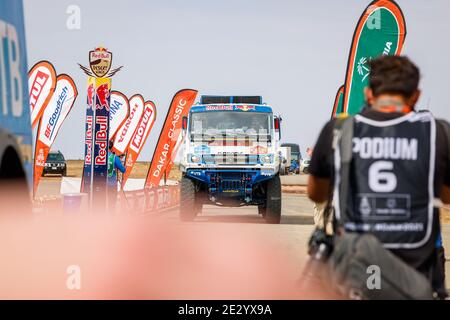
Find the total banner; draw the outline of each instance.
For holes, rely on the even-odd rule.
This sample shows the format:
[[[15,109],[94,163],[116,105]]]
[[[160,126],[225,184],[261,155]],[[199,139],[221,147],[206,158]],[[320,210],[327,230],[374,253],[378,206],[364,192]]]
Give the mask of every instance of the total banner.
[[[370,73],[369,63],[372,59],[382,55],[397,55],[401,54],[406,35],[406,23],[402,12],[400,8],[394,1],[386,0],[375,0],[365,10],[360,18],[354,33],[347,66],[344,94],[343,111],[351,115],[359,112],[362,108],[365,102],[364,89],[368,84],[368,77]]]
[[[333,107],[332,114],[331,118],[334,118],[338,116],[343,113],[343,101],[344,85],[342,85],[338,90],[336,94],[336,95]]]
[[[145,104],[143,113],[138,125],[131,139],[127,152],[125,164],[126,170],[123,176],[122,182],[122,186],[125,186],[127,180],[138,157],[144,146],[154,124],[156,117],[156,109],[155,104],[151,101],[146,101]]]
[[[93,130],[94,108],[96,97],[95,91],[96,86],[96,82],[95,77],[88,77],[87,94],[86,116],[85,131],[85,152],[81,188],[81,192],[91,192],[90,188],[91,184],[92,176],[92,148],[94,139],[93,138]]]
[[[111,91],[110,102],[110,114],[109,119],[110,123],[109,140],[113,140],[117,131],[125,122],[128,118],[130,114],[130,110],[128,98],[122,93],[118,91]]]
[[[33,129],[36,127],[55,90],[56,84],[56,72],[54,67],[49,61],[40,61],[32,67],[28,74],[30,114],[31,114],[31,124]]]
[[[146,179],[145,188],[158,187],[161,180],[171,159],[176,144],[182,129],[182,118],[188,115],[190,108],[194,104],[197,94],[197,90],[187,89],[183,89],[175,94],[173,98],[165,119],[163,128],[160,134],[152,159]]]
[[[56,86],[54,93],[42,115],[38,128],[34,161],[34,182],[33,191],[35,196],[38,186],[45,164],[48,154],[61,126],[69,113],[75,101],[78,94],[75,84],[71,77],[65,74],[62,74],[57,77]]]
[[[131,97],[129,101],[130,109],[130,113],[127,119],[123,124],[118,130],[115,137],[113,145],[113,150],[116,155],[121,155],[125,153],[130,143],[131,139],[135,132],[137,128],[143,113],[145,104],[144,99],[140,94],[136,94]]]

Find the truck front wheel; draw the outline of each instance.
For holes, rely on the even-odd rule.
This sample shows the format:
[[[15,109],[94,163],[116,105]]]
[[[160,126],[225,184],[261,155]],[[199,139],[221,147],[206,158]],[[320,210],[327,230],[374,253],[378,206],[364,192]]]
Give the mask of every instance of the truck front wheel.
[[[266,206],[265,219],[267,223],[272,224],[279,224],[281,219],[281,183],[280,178],[277,174],[277,176],[267,182],[266,189]]]
[[[198,203],[196,203],[196,188],[195,184],[190,178],[182,177],[180,184],[180,200],[179,215],[181,221],[191,221],[197,216],[199,209]]]

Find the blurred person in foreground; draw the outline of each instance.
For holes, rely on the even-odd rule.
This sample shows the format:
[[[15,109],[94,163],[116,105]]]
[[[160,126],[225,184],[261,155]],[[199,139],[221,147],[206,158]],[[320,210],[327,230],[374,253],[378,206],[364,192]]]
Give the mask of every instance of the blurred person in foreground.
[[[440,240],[439,202],[450,203],[450,126],[447,121],[435,120],[431,113],[414,111],[420,95],[418,87],[420,76],[419,69],[407,57],[385,56],[370,61],[369,85],[365,90],[367,106],[357,115],[343,119],[334,119],[327,123],[320,134],[310,164],[310,176],[308,184],[308,197],[316,203],[333,202],[333,229],[337,237],[347,234],[362,235],[372,235],[396,257],[425,276],[432,286],[433,292],[441,297],[445,296],[443,248]],[[381,270],[385,274],[391,270]]]

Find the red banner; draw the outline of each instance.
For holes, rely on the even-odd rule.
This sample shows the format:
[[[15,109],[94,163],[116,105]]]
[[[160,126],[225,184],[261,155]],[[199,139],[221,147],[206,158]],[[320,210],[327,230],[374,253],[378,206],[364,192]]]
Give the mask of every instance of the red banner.
[[[131,139],[133,135],[136,130],[144,110],[144,100],[140,93],[132,96],[129,100],[130,109],[130,113],[127,119],[124,123],[118,130],[115,137],[113,146],[113,150],[116,155],[121,155],[125,153],[130,143]]]
[[[43,172],[45,164],[48,154],[61,126],[71,109],[78,94],[77,89],[74,82],[70,76],[63,74],[57,77],[55,92],[49,102],[47,107],[44,111],[38,126],[34,163],[34,195],[36,193],[40,178]]]
[[[145,102],[144,111],[137,128],[133,135],[128,148],[127,153],[126,159],[125,163],[126,171],[123,176],[122,182],[122,186],[124,186],[139,155],[142,149],[145,144],[151,130],[154,124],[156,117],[156,107],[152,101]]]
[[[173,152],[170,158],[170,160],[166,168],[165,173],[166,177],[168,178],[178,152],[179,148],[183,143],[184,141],[184,137],[181,135],[180,135],[177,141],[173,150]]]
[[[165,120],[164,125],[158,140],[147,176],[145,186],[146,188],[159,186],[159,183],[170,161],[177,141],[182,129],[182,118],[187,115],[196,98],[197,90],[185,89],[176,93],[172,101]]]
[[[51,63],[47,61],[40,61],[34,65],[28,73],[29,95],[31,120],[32,128],[35,128],[40,119],[52,96],[56,85],[56,74],[55,69]]]

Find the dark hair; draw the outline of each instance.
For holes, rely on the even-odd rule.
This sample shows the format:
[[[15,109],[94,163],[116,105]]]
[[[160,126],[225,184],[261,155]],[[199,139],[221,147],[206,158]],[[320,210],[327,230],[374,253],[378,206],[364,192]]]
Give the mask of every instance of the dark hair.
[[[406,57],[402,56],[381,56],[371,61],[370,65],[369,86],[375,97],[384,94],[399,94],[408,99],[415,93],[418,88],[420,77],[420,73],[418,67]]]

